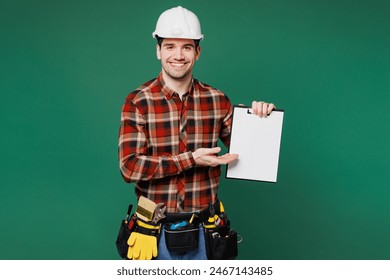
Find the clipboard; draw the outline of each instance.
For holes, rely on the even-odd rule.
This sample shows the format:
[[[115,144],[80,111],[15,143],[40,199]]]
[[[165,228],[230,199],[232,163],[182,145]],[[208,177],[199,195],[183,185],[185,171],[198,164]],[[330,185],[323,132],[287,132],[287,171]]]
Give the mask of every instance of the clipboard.
[[[265,119],[253,114],[251,108],[243,106],[235,106],[233,108],[233,116],[230,142],[229,153],[240,154],[237,160],[227,165],[226,172],[226,178],[250,180],[275,183],[277,182],[277,177],[282,131],[284,113],[284,109],[276,109]]]

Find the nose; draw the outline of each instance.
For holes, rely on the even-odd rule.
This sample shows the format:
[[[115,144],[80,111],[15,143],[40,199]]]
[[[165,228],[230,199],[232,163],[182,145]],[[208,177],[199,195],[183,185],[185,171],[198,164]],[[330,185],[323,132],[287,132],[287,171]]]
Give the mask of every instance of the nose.
[[[183,60],[184,58],[183,50],[180,48],[176,48],[174,54],[174,59],[179,60]]]

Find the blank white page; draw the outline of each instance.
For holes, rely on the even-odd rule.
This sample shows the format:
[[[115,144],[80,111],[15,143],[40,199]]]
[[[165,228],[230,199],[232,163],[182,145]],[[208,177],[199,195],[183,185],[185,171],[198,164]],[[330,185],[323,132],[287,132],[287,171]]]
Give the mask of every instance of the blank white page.
[[[226,171],[226,178],[242,179],[271,182],[276,183],[277,177],[279,158],[282,130],[284,110],[275,110],[266,118],[261,118],[251,113],[252,111],[249,107],[234,106],[231,137],[229,153],[239,154],[238,160],[232,163],[228,164]]]

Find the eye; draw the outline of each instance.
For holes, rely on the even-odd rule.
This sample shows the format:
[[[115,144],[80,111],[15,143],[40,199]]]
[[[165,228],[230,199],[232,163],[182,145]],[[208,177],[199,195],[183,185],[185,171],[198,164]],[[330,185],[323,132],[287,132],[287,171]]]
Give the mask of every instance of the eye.
[[[172,50],[173,49],[173,45],[165,45],[165,49],[168,50]]]

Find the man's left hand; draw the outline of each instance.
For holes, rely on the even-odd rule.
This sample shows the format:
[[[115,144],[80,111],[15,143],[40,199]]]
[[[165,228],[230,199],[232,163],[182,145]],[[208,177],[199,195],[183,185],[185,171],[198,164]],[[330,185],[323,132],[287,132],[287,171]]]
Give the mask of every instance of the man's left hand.
[[[253,114],[257,115],[261,117],[266,117],[271,113],[273,109],[276,109],[275,105],[272,103],[267,103],[262,101],[258,102],[257,101],[253,101],[252,104],[252,108]]]

